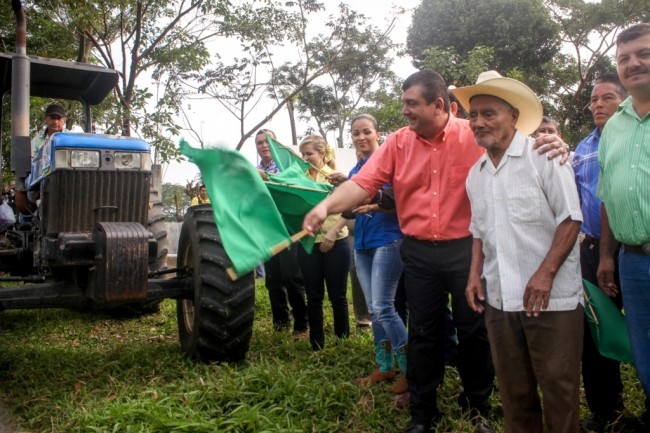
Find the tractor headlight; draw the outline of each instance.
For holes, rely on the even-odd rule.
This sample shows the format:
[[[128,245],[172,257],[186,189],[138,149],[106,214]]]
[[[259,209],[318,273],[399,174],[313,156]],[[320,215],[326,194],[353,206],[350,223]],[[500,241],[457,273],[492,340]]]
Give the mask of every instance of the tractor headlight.
[[[137,153],[129,152],[115,152],[114,157],[114,165],[116,169],[141,169],[142,159],[141,154]]]
[[[80,150],[71,150],[70,166],[73,168],[99,168],[100,164],[100,151]]]

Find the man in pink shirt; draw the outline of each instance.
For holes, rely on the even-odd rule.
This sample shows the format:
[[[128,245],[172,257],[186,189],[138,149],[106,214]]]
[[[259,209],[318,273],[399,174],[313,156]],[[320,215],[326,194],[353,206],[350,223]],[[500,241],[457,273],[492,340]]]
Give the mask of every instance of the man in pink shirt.
[[[451,116],[446,83],[440,75],[429,69],[412,74],[402,85],[403,113],[410,125],[392,134],[354,178],[340,186],[331,196],[316,207],[305,217],[305,228],[313,232],[317,229],[328,214],[345,210],[371,196],[387,181],[393,185],[400,226],[405,236],[401,251],[405,266],[406,287],[409,312],[409,332],[407,377],[411,402],[411,423],[406,433],[426,433],[439,415],[437,408],[437,388],[444,376],[444,318],[447,296],[451,292],[453,314],[459,337],[458,366],[464,389],[459,398],[460,407],[471,412],[480,432],[492,431],[481,418],[489,413],[489,399],[493,386],[494,374],[486,331],[482,317],[470,309],[464,297],[470,263],[472,239],[469,231],[470,207],[465,188],[465,182],[469,169],[484,152],[475,144],[473,134],[466,121]]]
[[[407,379],[410,397],[411,423],[404,433],[425,433],[440,415],[437,409],[437,388],[444,376],[444,317],[447,298],[451,293],[454,320],[458,333],[458,369],[464,388],[459,397],[460,407],[469,412],[480,433],[493,431],[482,419],[490,412],[489,400],[493,387],[494,373],[484,321],[481,315],[471,310],[464,296],[471,261],[470,206],[464,183],[470,168],[485,151],[475,144],[473,133],[467,121],[455,118],[451,114],[446,82],[437,72],[424,70],[412,74],[402,85],[403,114],[410,125],[393,133],[353,179],[342,184],[327,198],[306,215],[303,227],[313,233],[317,231],[328,214],[339,213],[360,204],[370,197],[386,182],[393,184],[400,227],[405,236],[401,249],[405,269],[407,300],[409,311],[409,330]],[[542,151],[555,148],[550,157],[566,153],[564,142],[558,136],[545,136],[536,142]]]

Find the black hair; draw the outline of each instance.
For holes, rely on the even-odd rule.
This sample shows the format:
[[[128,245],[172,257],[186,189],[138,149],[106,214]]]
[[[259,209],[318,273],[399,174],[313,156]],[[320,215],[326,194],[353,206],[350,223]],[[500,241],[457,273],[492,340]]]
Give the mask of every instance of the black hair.
[[[444,101],[444,110],[449,113],[450,105],[447,86],[443,77],[438,73],[429,69],[421,70],[409,76],[404,82],[401,88],[403,92],[416,85],[421,85],[423,96],[428,105],[437,99],[440,98]]]
[[[610,83],[614,84],[618,92],[622,99],[625,99],[627,96],[627,92],[616,73],[606,73],[608,74],[603,74],[597,77],[594,81],[594,85],[602,83]]]
[[[650,34],[650,23],[639,23],[627,28],[617,35],[616,40],[616,45],[618,46],[621,44],[626,43],[649,34]]]

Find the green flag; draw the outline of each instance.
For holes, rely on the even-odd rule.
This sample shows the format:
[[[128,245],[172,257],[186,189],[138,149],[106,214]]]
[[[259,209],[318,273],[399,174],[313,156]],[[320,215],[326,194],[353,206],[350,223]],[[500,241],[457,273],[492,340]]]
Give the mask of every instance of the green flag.
[[[258,264],[271,258],[273,254],[272,249],[284,243],[290,244],[291,240],[281,216],[268,190],[265,186],[259,174],[250,162],[238,152],[214,148],[204,149],[193,148],[182,138],[180,144],[180,151],[199,167],[212,205],[215,221],[218,227],[223,245],[232,263],[236,274],[240,276],[250,272]]]
[[[328,193],[333,191],[334,187],[332,185],[320,183],[313,180],[306,175],[306,171],[310,167],[308,164],[306,169],[301,163],[295,162],[277,174],[268,176],[270,181],[276,183],[280,183],[293,186],[323,191]]]
[[[311,165],[287,147],[283,145],[269,135],[265,134],[266,138],[272,157],[280,171],[283,171],[287,169],[294,163],[299,164],[302,168],[303,174]]]
[[[265,182],[281,215],[290,234],[296,234],[301,230],[304,217],[311,209],[321,201],[333,190],[332,186],[319,183],[307,177],[301,165],[294,162],[289,168],[282,172],[271,176],[269,181]],[[307,252],[312,252],[315,237],[303,237],[300,241]]]
[[[600,289],[588,281],[583,279],[583,286],[585,294],[585,311],[594,341],[600,352],[603,356],[623,362],[633,364],[632,354],[629,339],[626,322],[622,313],[610,298]]]

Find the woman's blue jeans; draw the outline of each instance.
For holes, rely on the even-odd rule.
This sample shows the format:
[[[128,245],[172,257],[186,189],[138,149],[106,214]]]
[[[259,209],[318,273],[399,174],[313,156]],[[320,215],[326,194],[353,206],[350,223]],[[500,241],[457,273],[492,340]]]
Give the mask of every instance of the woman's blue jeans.
[[[635,254],[623,250],[619,256],[619,270],[623,303],[632,351],[636,369],[642,386],[647,397],[650,397],[650,256]]]
[[[378,248],[359,250],[355,250],[355,257],[357,274],[371,315],[375,345],[384,340],[390,340],[393,350],[404,346],[407,342],[407,333],[403,322],[398,315],[395,309],[395,295],[397,287],[403,268],[403,264],[400,254],[401,238]]]

